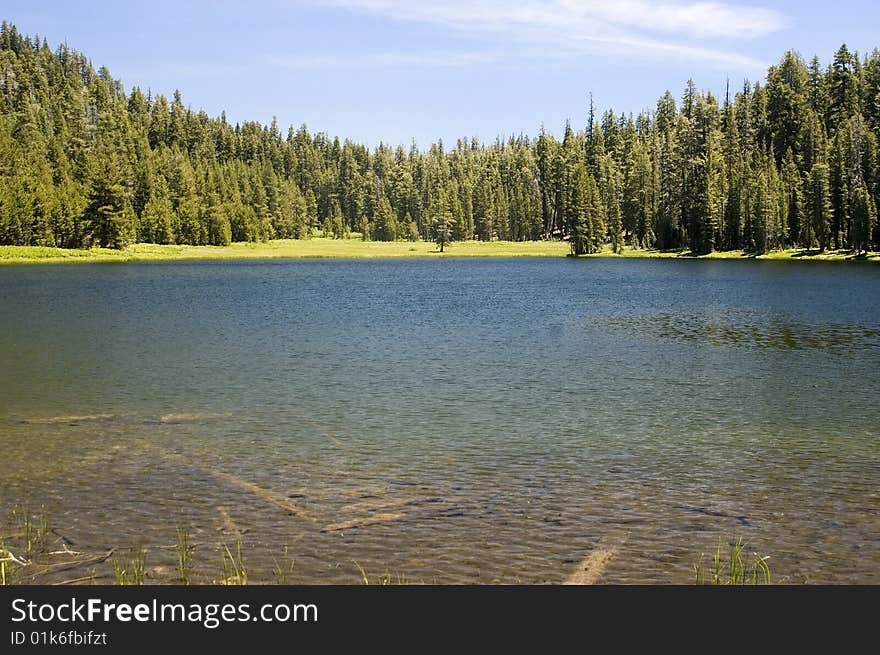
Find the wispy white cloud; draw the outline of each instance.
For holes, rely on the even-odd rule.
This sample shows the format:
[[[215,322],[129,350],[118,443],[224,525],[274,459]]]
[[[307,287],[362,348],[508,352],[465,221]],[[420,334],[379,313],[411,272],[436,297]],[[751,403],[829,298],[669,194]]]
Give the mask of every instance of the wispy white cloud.
[[[437,25],[465,32],[493,35],[504,41],[505,50],[497,49],[492,58],[503,56],[522,56],[524,46],[536,54],[560,56],[612,51],[633,56],[658,56],[693,59],[724,66],[754,66],[759,63],[747,56],[707,43],[720,38],[732,41],[767,36],[787,27],[787,17],[773,9],[721,2],[626,0],[447,0],[441,2],[422,2],[418,0],[304,0],[310,4],[363,12],[387,17],[394,20]],[[409,63],[416,65],[451,65],[442,57],[412,55]],[[378,65],[386,58],[391,62],[406,63],[407,56],[388,53],[372,56],[366,60]],[[481,61],[485,54],[475,53],[462,56]],[[342,62],[342,57],[325,58],[324,64]],[[359,58],[351,58],[346,64],[356,63]]]
[[[787,18],[776,10],[765,8],[714,2],[652,2],[645,0],[619,0],[615,2],[564,2],[560,4],[579,7],[584,18],[592,14],[614,24],[633,27],[652,31],[671,32],[699,38],[711,37],[750,38],[766,36],[787,27]]]
[[[663,32],[672,32],[697,38],[714,37],[749,38],[768,35],[786,27],[787,17],[773,9],[720,2],[692,2],[644,0],[445,0],[441,2],[422,2],[410,0],[323,0],[320,4],[379,13],[402,20],[436,23],[467,29],[507,29],[515,25],[552,28],[561,31],[558,35],[563,38],[573,32],[598,31],[613,26]]]

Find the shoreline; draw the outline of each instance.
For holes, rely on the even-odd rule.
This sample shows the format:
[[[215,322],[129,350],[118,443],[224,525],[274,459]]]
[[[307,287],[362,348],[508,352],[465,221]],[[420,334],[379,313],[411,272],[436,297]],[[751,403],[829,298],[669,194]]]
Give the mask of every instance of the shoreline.
[[[362,259],[441,258],[564,257],[570,254],[568,243],[560,241],[494,242],[467,241],[450,243],[442,254],[433,242],[387,242],[346,239],[314,238],[309,240],[277,240],[260,243],[234,243],[229,246],[203,246],[136,244],[122,250],[99,248],[80,250],[38,246],[0,246],[0,265],[33,264],[216,260],[353,258]],[[617,255],[609,249],[580,257],[587,259],[594,258],[750,260],[771,261],[880,262],[880,251],[858,256],[848,251],[807,252],[801,249],[776,251],[756,256],[739,251],[718,251],[696,257],[687,251],[664,251],[627,248]]]

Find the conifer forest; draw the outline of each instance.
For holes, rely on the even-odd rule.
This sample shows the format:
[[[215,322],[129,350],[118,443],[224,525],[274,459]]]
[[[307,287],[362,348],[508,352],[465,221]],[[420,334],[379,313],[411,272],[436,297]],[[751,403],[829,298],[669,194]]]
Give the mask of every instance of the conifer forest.
[[[828,63],[790,51],[760,81],[730,82],[724,97],[702,92],[690,81],[635,117],[597,108],[585,88],[584,114],[565,125],[560,138],[541,127],[535,136],[517,135],[486,143],[464,137],[453,144],[437,142],[425,147],[380,144],[372,149],[337,136],[255,122],[230,123],[224,114],[214,118],[186,103],[179,91],[171,99],[137,87],[127,90],[105,67],[95,68],[85,54],[24,34],[5,21],[0,29],[0,245],[44,245],[64,248],[123,247],[133,243],[224,245],[234,242],[308,238],[318,230],[341,239],[356,232],[363,239],[382,241],[433,239],[439,230],[454,240],[567,240],[574,255],[607,248],[684,249],[696,254],[737,249],[758,254],[788,248],[865,252],[878,247],[877,206],[880,202],[880,51],[860,55],[842,45]]]

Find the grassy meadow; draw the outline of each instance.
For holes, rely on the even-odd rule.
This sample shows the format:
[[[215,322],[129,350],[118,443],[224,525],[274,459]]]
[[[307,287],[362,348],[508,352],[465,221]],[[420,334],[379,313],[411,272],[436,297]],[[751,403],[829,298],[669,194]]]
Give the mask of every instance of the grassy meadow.
[[[300,258],[401,258],[424,257],[548,257],[563,256],[569,252],[567,243],[550,241],[522,242],[487,242],[471,241],[448,244],[443,253],[439,252],[437,245],[431,242],[387,242],[324,238],[319,237],[306,240],[278,240],[254,243],[248,242],[234,243],[229,246],[202,246],[135,244],[123,250],[98,248],[78,250],[28,246],[0,246],[0,263],[111,262],[163,260]]]
[[[278,240],[254,243],[248,242],[234,243],[229,246],[204,246],[135,244],[123,250],[101,248],[83,249],[66,249],[37,246],[0,246],[0,264],[91,262],[112,262],[170,260],[306,258],[417,258],[454,257],[559,257],[568,255],[570,251],[567,242],[555,241],[512,242],[508,241],[469,241],[447,244],[442,254],[433,242],[399,242],[363,241],[357,238],[339,239],[318,237],[307,240]],[[699,258],[714,259],[734,259],[840,261],[857,260],[880,261],[880,252],[857,257],[848,251],[805,251],[797,248],[755,256],[739,251],[714,252]],[[693,258],[688,251],[663,251],[626,248],[621,254],[615,254],[607,247],[601,251],[584,257],[661,258]]]

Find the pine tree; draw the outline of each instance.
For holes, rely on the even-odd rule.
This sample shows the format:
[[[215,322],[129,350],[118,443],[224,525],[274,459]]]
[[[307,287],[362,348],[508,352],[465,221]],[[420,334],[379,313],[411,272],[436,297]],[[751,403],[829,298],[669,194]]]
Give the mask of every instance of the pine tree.
[[[447,210],[443,210],[435,217],[434,226],[434,240],[438,247],[440,253],[444,252],[444,247],[452,241],[452,214]]]
[[[812,247],[814,236],[822,252],[828,249],[833,212],[830,195],[829,174],[827,164],[815,164],[810,172],[808,183],[805,190],[805,198],[806,202],[805,211],[805,225],[807,232],[805,243],[808,249]]]
[[[331,236],[335,239],[343,239],[346,235],[346,227],[339,202],[334,199],[330,213],[327,220],[324,232],[324,237]]]
[[[569,243],[572,254],[576,256],[593,252],[592,214],[594,201],[593,194],[596,183],[590,184],[591,177],[587,171],[585,164],[582,160],[572,170],[570,178],[570,200],[567,215],[568,224],[566,230],[569,236]]]
[[[205,216],[204,220],[207,230],[207,244],[217,246],[225,246],[230,244],[232,235],[230,222],[226,210],[221,201],[218,194],[212,193],[209,197],[209,201],[205,211]]]
[[[853,250],[858,254],[869,250],[872,234],[877,221],[877,210],[874,201],[863,182],[855,189],[853,207]]]
[[[169,244],[174,242],[173,223],[173,215],[174,211],[165,180],[160,176],[153,183],[149,199],[142,212],[139,227],[139,237],[141,241],[160,244]]]
[[[659,173],[659,194],[656,227],[657,246],[661,249],[671,249],[681,247],[682,243],[679,230],[680,210],[683,196],[681,183],[679,147],[676,131],[677,118],[674,99],[668,91],[658,104],[656,118],[657,140],[657,162]]]
[[[821,67],[821,63],[818,56],[814,56],[811,60],[809,67],[808,98],[809,104],[813,113],[820,116],[824,116],[828,106],[827,86],[824,73]]]
[[[796,245],[800,242],[804,217],[803,185],[801,175],[792,153],[788,151],[783,166],[783,183],[787,199],[786,205],[785,230],[785,239],[788,245]]]
[[[859,82],[856,73],[856,60],[844,43],[837,52],[827,75],[828,102],[826,119],[829,132],[837,126],[842,124],[859,111]]]
[[[597,184],[593,176],[587,170],[585,191],[583,195],[583,209],[589,223],[589,231],[588,252],[592,253],[600,251],[606,239],[606,224],[605,207]]]
[[[377,240],[386,241],[395,241],[398,237],[398,225],[396,216],[387,197],[382,192],[375,214],[375,236]]]
[[[866,60],[862,70],[861,92],[862,90],[861,107],[866,121],[875,134],[880,134],[880,50],[875,49]]]
[[[750,237],[751,251],[755,254],[761,254],[768,251],[768,229],[772,212],[771,207],[771,198],[766,177],[763,171],[758,175],[754,190],[754,200],[752,204],[752,214],[750,222]]]
[[[305,217],[306,229],[310,235],[311,231],[318,228],[319,220],[317,202],[315,194],[310,187],[305,194]]]
[[[622,253],[624,242],[618,188],[616,168],[613,159],[609,156],[605,156],[603,164],[603,190],[602,197],[607,222],[608,238],[614,253]]]
[[[406,229],[405,236],[408,241],[415,242],[419,240],[420,236],[416,222],[412,218],[409,212],[407,212],[404,219],[405,229]]]
[[[85,212],[88,238],[86,243],[90,242],[104,248],[123,248],[135,241],[136,234],[134,215],[124,186],[122,173],[116,160],[108,155],[95,160],[90,178],[89,203]]]
[[[850,210],[851,190],[853,182],[850,176],[851,171],[847,162],[850,146],[847,132],[843,129],[839,129],[836,134],[831,148],[829,160],[829,179],[833,217],[829,227],[831,235],[831,243],[834,249],[840,249],[846,237],[851,216]]]
[[[771,67],[768,76],[767,92],[768,112],[772,143],[779,167],[788,153],[799,149],[798,140],[804,126],[809,100],[810,72],[799,54],[788,51],[779,66]]]
[[[557,203],[558,191],[560,184],[558,177],[559,164],[557,160],[559,159],[558,144],[554,138],[545,131],[542,124],[541,132],[536,144],[537,172],[537,181],[540,191],[543,234],[548,237],[562,236],[562,227],[558,221],[559,217]]]

